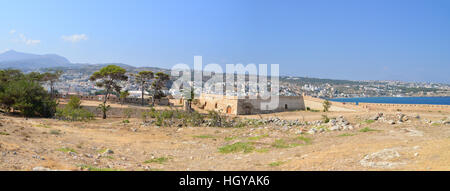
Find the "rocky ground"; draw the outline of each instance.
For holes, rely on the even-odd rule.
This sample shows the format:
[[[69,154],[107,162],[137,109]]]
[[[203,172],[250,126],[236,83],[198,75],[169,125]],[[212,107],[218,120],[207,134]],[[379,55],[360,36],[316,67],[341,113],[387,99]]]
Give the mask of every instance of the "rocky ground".
[[[198,127],[160,127],[143,123],[141,119],[131,118],[127,124],[123,118],[98,119],[88,122],[70,122],[37,118],[25,119],[20,117],[0,116],[0,170],[176,170],[450,170],[450,113],[445,111],[439,112],[405,113],[395,112],[316,112],[298,111],[250,116],[244,116],[249,125],[238,128]]]

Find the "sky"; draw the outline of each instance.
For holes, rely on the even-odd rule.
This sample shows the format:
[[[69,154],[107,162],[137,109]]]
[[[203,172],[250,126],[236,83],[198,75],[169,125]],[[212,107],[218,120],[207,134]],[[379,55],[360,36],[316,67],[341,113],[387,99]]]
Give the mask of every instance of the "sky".
[[[193,65],[194,56],[203,56],[203,64],[216,63],[221,65],[230,64],[279,64],[280,75],[357,80],[391,80],[450,83],[450,1],[446,0],[291,0],[150,0],[66,0],[62,1],[54,0],[0,0],[0,53],[11,49],[22,52],[41,54],[54,53],[65,57],[74,63],[122,63],[137,66],[147,66],[169,68],[178,63]]]

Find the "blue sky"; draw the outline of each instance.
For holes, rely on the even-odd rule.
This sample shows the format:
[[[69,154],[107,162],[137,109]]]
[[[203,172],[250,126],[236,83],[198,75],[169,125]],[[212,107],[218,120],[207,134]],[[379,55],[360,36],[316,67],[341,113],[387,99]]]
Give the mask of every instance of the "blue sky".
[[[318,0],[303,1],[299,0],[266,1],[256,0],[145,0],[140,1],[134,0],[85,0],[44,1],[0,0],[0,52],[10,49],[37,54],[52,53],[64,56],[74,63],[101,63],[118,62],[138,66],[151,66],[169,68],[178,63],[192,64],[194,55],[203,56],[203,63],[234,64],[280,64],[280,74],[286,75],[355,80],[390,80],[443,82],[450,83],[450,1],[446,0],[332,0],[328,1]]]

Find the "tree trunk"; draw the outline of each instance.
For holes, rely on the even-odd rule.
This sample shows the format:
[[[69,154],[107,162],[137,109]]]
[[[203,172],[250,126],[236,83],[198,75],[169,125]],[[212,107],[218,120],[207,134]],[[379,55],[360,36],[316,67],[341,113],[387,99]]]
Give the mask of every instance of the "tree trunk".
[[[109,92],[107,89],[104,100],[103,105],[104,108],[102,108],[103,115],[103,119],[106,119],[107,118],[106,113],[106,104],[109,93]]]
[[[50,85],[50,92],[51,90],[50,95],[53,100],[54,96],[53,97],[54,90],[53,83],[51,80]]]
[[[143,107],[144,103],[144,89],[142,85],[141,87],[141,104]]]

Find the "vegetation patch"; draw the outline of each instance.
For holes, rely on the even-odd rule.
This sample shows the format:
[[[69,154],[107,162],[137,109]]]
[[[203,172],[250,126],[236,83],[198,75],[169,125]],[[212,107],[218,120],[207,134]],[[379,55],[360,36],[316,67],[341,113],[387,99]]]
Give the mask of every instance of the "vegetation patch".
[[[11,135],[8,133],[4,132],[0,132],[0,135]]]
[[[120,169],[106,168],[101,168],[95,167],[88,165],[79,165],[80,168],[84,170],[93,171],[121,171]]]
[[[375,122],[375,120],[370,119],[363,122],[366,124],[370,124]]]
[[[56,117],[61,120],[74,121],[86,121],[94,119],[94,114],[86,110],[81,107],[81,99],[76,96],[72,96],[70,100],[67,105],[66,104],[64,108],[57,108],[56,111]]]
[[[434,126],[440,126],[440,124],[435,122],[430,125]]]
[[[218,149],[220,153],[225,153],[223,154],[232,153],[241,152],[248,153],[252,152],[255,148],[252,144],[253,143],[247,142],[239,142],[221,147]]]
[[[373,129],[366,127],[361,129],[358,131],[363,132],[367,132],[380,131],[380,130]]]
[[[300,137],[297,137],[297,139],[303,141],[305,145],[306,144],[311,144],[312,140],[312,138],[302,136],[298,136]]]
[[[229,137],[225,137],[224,140],[226,141],[230,141],[238,138],[239,137],[233,136]]]
[[[269,166],[274,167],[280,166],[281,165],[285,163],[286,162],[280,161],[276,161],[278,162],[273,162],[269,164]]]
[[[214,136],[210,135],[198,135],[196,136],[192,136],[195,138],[200,138],[204,139],[211,138],[216,138]]]
[[[36,125],[36,127],[49,128],[51,128],[51,126],[44,124],[38,124],[40,125]]]
[[[340,137],[344,137],[353,136],[357,134],[345,133],[337,136]]]
[[[59,151],[66,153],[73,152],[73,153],[77,153],[74,149],[66,147],[61,148],[56,150]]]
[[[268,153],[266,152],[271,151],[267,148],[261,148],[259,149],[255,149],[256,152],[261,153]]]
[[[59,135],[60,134],[60,130],[52,130],[51,129],[50,134],[56,135]]]
[[[160,158],[156,158],[144,161],[144,163],[155,163],[162,164],[168,161],[170,159],[166,157],[158,157]]]
[[[263,138],[268,137],[270,136],[268,134],[264,134],[264,135],[255,136],[253,137],[249,137],[248,140],[255,141],[257,141]]]
[[[287,143],[285,140],[281,139],[277,139],[279,140],[275,140],[275,141],[271,146],[275,148],[291,148],[299,146],[301,144],[295,143]]]

